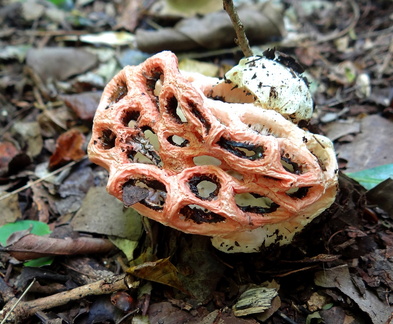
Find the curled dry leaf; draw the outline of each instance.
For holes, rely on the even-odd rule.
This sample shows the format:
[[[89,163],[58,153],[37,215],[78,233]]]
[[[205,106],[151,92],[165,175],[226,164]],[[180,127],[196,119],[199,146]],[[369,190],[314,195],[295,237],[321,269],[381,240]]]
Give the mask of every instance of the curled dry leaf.
[[[21,237],[11,245],[9,245],[5,248],[3,250],[19,260],[28,260],[46,256],[69,255],[103,253],[107,253],[116,247],[108,240],[98,238],[80,237],[75,239],[69,238],[61,239],[39,236],[32,234],[28,234]]]
[[[177,51],[198,49],[202,48],[209,49],[217,49],[235,46],[234,39],[236,36],[233,26],[226,12],[222,10],[207,14],[201,18],[200,16],[184,19],[177,23],[174,28],[163,28],[154,31],[138,29],[136,32],[136,41],[139,49],[145,52],[153,53],[166,49]],[[248,38],[252,44],[256,44],[261,43],[273,38],[282,37],[284,28],[281,11],[268,2],[258,5],[241,7],[238,11],[240,19],[243,21]]]
[[[178,276],[178,272],[175,266],[170,262],[169,258],[165,258],[152,262],[146,262],[142,264],[128,268],[127,272],[139,278],[145,279],[151,281],[160,283],[177,289],[189,295],[189,292],[185,289],[183,284],[180,280]]]
[[[85,141],[85,137],[78,129],[72,129],[59,136],[56,142],[56,150],[50,158],[49,163],[49,168],[53,168],[58,167],[70,161],[76,161],[82,158],[85,154],[85,152],[82,148]]]

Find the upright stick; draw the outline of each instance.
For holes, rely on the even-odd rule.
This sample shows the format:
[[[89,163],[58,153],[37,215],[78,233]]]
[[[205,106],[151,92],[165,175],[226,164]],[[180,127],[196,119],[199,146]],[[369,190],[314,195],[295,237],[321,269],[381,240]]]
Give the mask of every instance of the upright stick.
[[[233,0],[223,0],[223,5],[224,9],[228,14],[233,24],[237,37],[235,40],[235,42],[240,48],[245,56],[248,57],[253,55],[253,53],[250,47],[247,37],[245,33],[244,26],[241,21],[237,13],[237,11],[235,7],[234,8]]]

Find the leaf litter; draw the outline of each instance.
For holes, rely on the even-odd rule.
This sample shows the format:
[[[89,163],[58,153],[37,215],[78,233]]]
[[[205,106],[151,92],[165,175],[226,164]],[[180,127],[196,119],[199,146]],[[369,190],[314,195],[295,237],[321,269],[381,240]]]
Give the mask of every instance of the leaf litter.
[[[146,40],[138,36],[161,25],[173,32],[195,30],[198,35],[188,34],[198,45],[198,51],[177,54],[188,59],[197,59],[215,66],[221,77],[228,66],[236,63],[241,55],[232,42],[217,46],[223,38],[208,26],[191,27],[183,17],[158,16],[156,9],[147,4],[136,6],[134,1],[114,2],[93,1],[70,3],[71,8],[57,7],[50,2],[32,1],[24,3],[5,1],[0,13],[1,32],[0,113],[0,189],[1,225],[19,220],[38,220],[48,224],[58,237],[23,236],[14,243],[18,249],[29,249],[41,255],[57,255],[51,265],[35,268],[25,267],[21,261],[2,251],[0,257],[1,319],[35,277],[35,282],[27,293],[32,302],[24,301],[14,310],[15,318],[26,316],[31,323],[49,322],[61,318],[67,322],[87,323],[119,320],[124,316],[142,321],[176,323],[303,323],[323,320],[327,323],[393,323],[392,266],[393,227],[391,202],[392,188],[388,173],[369,168],[391,166],[392,122],[392,50],[391,5],[389,1],[323,1],[316,7],[282,1],[273,25],[281,32],[269,35],[274,43],[251,43],[256,49],[277,48],[296,57],[314,80],[316,111],[308,128],[327,134],[335,141],[341,171],[360,174],[359,181],[378,181],[379,185],[368,191],[344,174],[340,175],[340,192],[334,205],[288,248],[267,249],[258,254],[228,256],[214,250],[206,238],[186,235],[134,215],[117,202],[105,196],[106,171],[85,160],[84,137],[89,139],[92,118],[103,87],[125,63],[148,57],[134,44]],[[269,315],[256,314],[241,318],[235,317],[232,310],[242,293],[273,279],[277,280],[279,302],[274,302]],[[133,299],[132,307],[119,309],[112,303],[118,299],[110,294],[126,290]],[[96,244],[94,255],[84,250],[84,258],[74,254],[81,249],[78,240],[105,242],[105,249]],[[144,254],[151,256],[140,260],[133,278],[123,275],[131,265],[130,260]],[[116,244],[121,250],[116,250],[108,238],[129,240],[132,244]],[[116,28],[124,29],[126,45],[118,42]],[[203,24],[202,17],[187,13],[193,24]],[[77,130],[78,135],[62,138],[63,134]],[[68,304],[61,297],[60,292],[67,292]],[[152,48],[161,48],[163,38],[159,40]],[[37,307],[34,312],[25,312],[27,306]],[[321,305],[316,300],[315,291],[324,301]],[[101,297],[88,297],[92,290]],[[114,33],[109,40],[107,30]]]

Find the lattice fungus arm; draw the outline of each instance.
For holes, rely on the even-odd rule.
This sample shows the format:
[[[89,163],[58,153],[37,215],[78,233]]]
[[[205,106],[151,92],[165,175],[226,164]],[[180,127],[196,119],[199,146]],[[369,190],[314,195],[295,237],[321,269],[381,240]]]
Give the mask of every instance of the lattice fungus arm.
[[[248,70],[235,79],[236,70],[229,73],[226,82],[196,74],[188,74],[179,72],[176,56],[170,52],[160,52],[139,65],[124,68],[106,87],[95,116],[92,137],[88,148],[90,159],[109,171],[108,192],[145,216],[187,233],[211,236],[215,247],[225,252],[257,252],[262,245],[289,243],[296,233],[332,204],[336,195],[337,177],[337,164],[332,144],[327,138],[304,131],[291,122],[310,117],[312,102],[305,83],[296,67],[270,51],[264,57],[247,58],[240,63],[238,69],[253,68],[257,76],[269,93],[274,92],[275,100],[266,99],[266,94],[258,92],[246,79],[255,75]],[[273,60],[268,73],[259,71],[270,65],[264,60]],[[301,96],[289,95],[299,89]],[[273,76],[277,66],[280,77]],[[282,104],[288,97],[292,100],[289,104]],[[249,65],[253,61],[261,63]]]

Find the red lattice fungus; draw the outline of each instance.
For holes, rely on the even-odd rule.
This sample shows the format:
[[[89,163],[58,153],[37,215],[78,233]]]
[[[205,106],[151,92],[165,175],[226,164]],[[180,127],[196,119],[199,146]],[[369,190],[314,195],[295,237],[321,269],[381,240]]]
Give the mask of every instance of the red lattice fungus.
[[[221,91],[219,96],[213,91],[218,79],[191,74],[184,74],[179,71],[176,56],[170,52],[161,52],[137,66],[128,66],[112,79],[105,89],[94,119],[93,133],[89,148],[89,155],[91,160],[109,170],[108,192],[143,215],[184,232],[212,236],[214,246],[225,252],[256,252],[261,246],[273,243],[286,244],[314,218],[331,205],[335,197],[337,178],[336,173],[337,165],[332,144],[327,138],[304,131],[275,111],[262,108],[258,103],[227,103]]]

